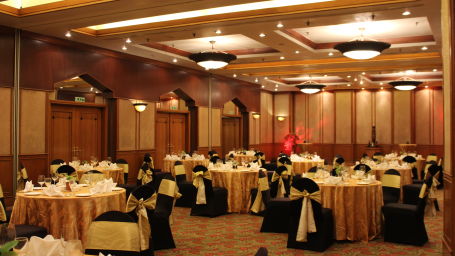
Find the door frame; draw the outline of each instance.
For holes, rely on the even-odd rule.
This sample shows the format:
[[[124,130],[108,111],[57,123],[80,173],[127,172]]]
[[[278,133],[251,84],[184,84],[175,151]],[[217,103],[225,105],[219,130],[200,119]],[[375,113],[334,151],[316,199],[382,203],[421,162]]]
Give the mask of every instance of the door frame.
[[[221,119],[221,150],[224,151],[224,141],[223,137],[224,133],[223,119],[228,118],[235,118],[239,120],[239,143],[241,148],[248,149],[244,147],[243,141],[244,135],[243,133],[244,131],[243,117],[244,116],[240,115],[222,114]],[[227,152],[222,152],[222,155],[225,156],[229,151]]]
[[[52,106],[61,106],[76,107],[80,107],[99,108],[101,111],[101,156],[103,159],[108,156],[108,129],[108,122],[107,118],[108,116],[108,112],[106,104],[91,103],[79,102],[75,102],[59,100],[54,100],[48,99],[46,107],[46,137],[45,139],[46,143],[45,148],[47,153],[47,157],[48,163],[52,162],[50,148],[51,138],[50,134]]]

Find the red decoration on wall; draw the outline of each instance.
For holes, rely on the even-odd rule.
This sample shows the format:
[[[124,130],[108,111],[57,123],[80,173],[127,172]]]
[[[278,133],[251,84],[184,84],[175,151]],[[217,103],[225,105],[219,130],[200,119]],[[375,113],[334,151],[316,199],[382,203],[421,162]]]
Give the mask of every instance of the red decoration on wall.
[[[293,152],[295,152],[295,148],[299,139],[300,138],[296,135],[297,134],[291,133],[287,135],[283,138],[285,139],[283,147],[284,147],[284,153],[289,155]]]

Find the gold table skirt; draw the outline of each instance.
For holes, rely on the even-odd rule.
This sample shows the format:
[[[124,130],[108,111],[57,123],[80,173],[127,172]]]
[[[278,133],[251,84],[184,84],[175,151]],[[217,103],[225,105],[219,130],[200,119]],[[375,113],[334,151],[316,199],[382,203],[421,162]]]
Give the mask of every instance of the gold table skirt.
[[[164,172],[170,172],[175,178],[175,171],[174,166],[176,161],[180,161],[183,163],[185,170],[186,177],[187,181],[192,181],[192,177],[194,167],[198,165],[202,165],[206,167],[210,164],[208,159],[200,160],[170,160],[164,159],[163,173]]]
[[[243,170],[239,169],[235,170],[210,170],[212,178],[212,183],[214,187],[225,187],[228,191],[228,212],[235,213],[245,213],[249,212],[250,198],[250,192],[252,188],[257,188],[258,180],[258,170]]]
[[[320,164],[324,165],[324,160],[315,161],[309,160],[307,161],[296,161],[292,162],[292,168],[294,173],[296,174],[300,174],[308,172],[309,169]]]
[[[321,192],[322,202],[323,207],[332,209],[335,228],[335,240],[368,241],[375,238],[381,233],[382,227],[382,217],[381,208],[383,204],[382,184],[378,180],[376,183],[367,185],[357,185],[355,180],[350,180],[347,185],[339,185],[319,184]]]
[[[238,162],[240,165],[243,162],[251,162],[255,160],[257,158],[253,155],[236,155],[238,154],[234,155],[234,160]]]
[[[123,168],[113,169],[108,169],[100,167],[96,167],[92,170],[96,170],[101,172],[105,175],[106,179],[112,178],[113,182],[115,182],[118,184],[124,184],[124,177]],[[84,170],[78,169],[77,171],[76,169],[78,181],[79,180],[80,180],[83,174],[89,170]]]
[[[118,211],[125,212],[126,206],[126,194],[124,188],[120,191],[93,195],[89,197],[78,197],[74,196],[56,197],[51,197],[43,195],[32,196],[28,196],[21,192],[17,193],[10,222],[12,224],[25,224],[34,225],[46,228],[50,234],[56,238],[64,237],[67,239],[77,239],[81,240],[84,246],[87,241],[87,233],[92,220],[101,214],[110,211]],[[74,193],[89,193],[88,188],[84,188],[79,191]],[[69,192],[64,192],[66,196]]]

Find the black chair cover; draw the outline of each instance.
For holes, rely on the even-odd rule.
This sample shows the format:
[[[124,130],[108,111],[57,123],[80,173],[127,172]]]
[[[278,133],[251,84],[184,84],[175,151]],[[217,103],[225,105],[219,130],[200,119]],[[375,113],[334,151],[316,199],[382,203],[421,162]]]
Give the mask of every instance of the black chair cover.
[[[268,250],[264,247],[260,247],[256,253],[255,256],[268,256]]]
[[[400,174],[397,170],[393,169],[388,169],[390,170],[385,171],[383,177],[382,187],[383,193],[383,197],[384,205],[388,204],[389,203],[396,203],[400,200],[401,184],[400,179],[401,175]],[[394,185],[394,181],[387,179],[389,177],[393,178],[394,176],[398,178],[395,179],[397,179],[395,183],[399,183]]]
[[[268,202],[270,201],[270,189],[267,189],[269,190],[262,191],[262,201],[264,204],[267,209]],[[250,210],[254,202],[258,192],[258,188],[254,188],[252,189],[251,190],[251,200],[250,208]],[[267,176],[267,173],[262,170],[259,170],[258,179],[263,178]],[[256,215],[263,216],[265,213],[265,211],[259,212],[260,213],[255,213],[250,211],[251,214]]]
[[[176,200],[175,206],[184,207],[191,207],[194,203],[196,196],[197,189],[196,191],[196,189],[190,181],[187,181],[186,174],[184,173],[182,174],[176,174],[176,179],[179,190],[182,195],[177,201]],[[180,161],[176,161],[174,166],[183,166],[183,163]]]
[[[270,196],[273,198],[277,197],[279,182],[279,180],[275,180],[277,181],[272,181],[270,185]],[[286,191],[285,196],[289,194],[290,186],[290,179],[291,175],[289,172],[287,178],[284,178],[283,176],[283,181],[285,188]],[[280,176],[285,170],[286,172],[288,171],[286,167],[287,166],[281,165],[283,166],[279,166],[275,171],[276,174]],[[271,180],[273,176],[273,172],[272,175]]]
[[[69,175],[73,174],[76,171],[72,166],[68,165],[62,165],[57,169],[57,173],[60,174],[65,174]]]
[[[64,160],[60,159],[56,159],[51,161],[51,165],[63,164],[64,162]]]

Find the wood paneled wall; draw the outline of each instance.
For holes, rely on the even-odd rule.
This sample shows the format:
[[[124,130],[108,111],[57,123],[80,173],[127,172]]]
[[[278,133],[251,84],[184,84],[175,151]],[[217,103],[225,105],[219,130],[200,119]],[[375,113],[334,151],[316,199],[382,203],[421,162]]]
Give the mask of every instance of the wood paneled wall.
[[[198,112],[198,149],[202,152],[208,151],[208,147],[217,148],[221,148],[221,114],[222,108],[217,108],[199,107]],[[211,118],[208,117],[211,116]]]
[[[11,136],[12,128],[11,130],[12,112],[12,88],[0,88],[0,110],[1,108],[0,115],[0,155],[11,155]]]

